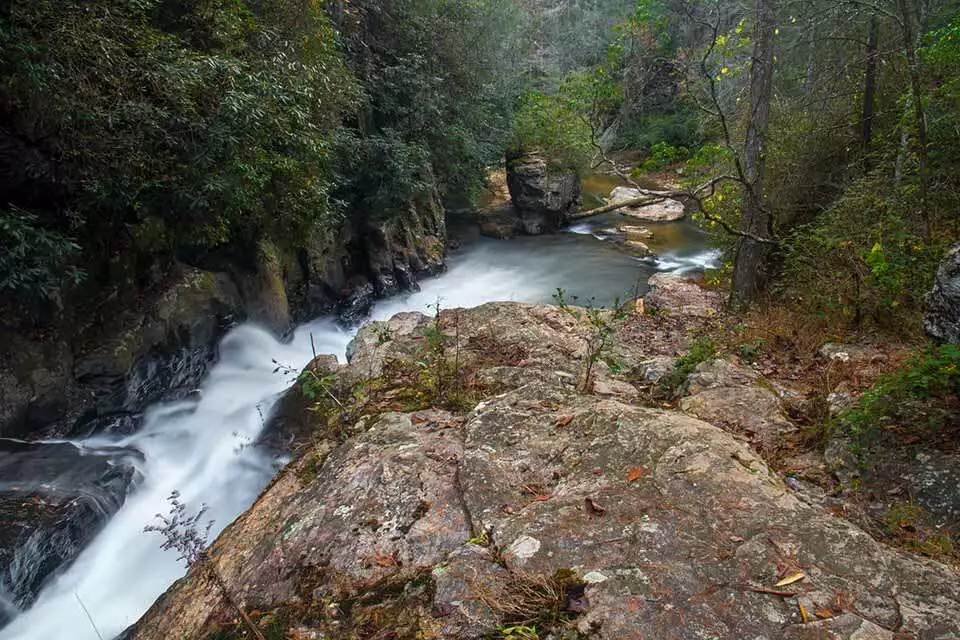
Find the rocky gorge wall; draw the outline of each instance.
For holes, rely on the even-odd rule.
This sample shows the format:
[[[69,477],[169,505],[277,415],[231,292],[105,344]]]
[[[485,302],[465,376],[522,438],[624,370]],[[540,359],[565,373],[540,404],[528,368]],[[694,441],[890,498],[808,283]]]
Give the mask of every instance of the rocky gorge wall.
[[[245,319],[259,323],[281,336],[298,320],[336,312],[349,321],[359,320],[376,298],[416,286],[417,278],[443,270],[446,234],[443,209],[434,193],[427,193],[393,216],[380,219],[368,215],[343,224],[334,232],[281,244],[261,239],[250,255],[239,259],[204,256],[177,256],[153,282],[118,300],[107,300],[86,317],[38,331],[29,330],[17,317],[4,320],[0,343],[0,437],[83,436],[93,432],[128,432],[135,427],[139,412],[154,401],[193,389],[214,357],[216,344],[227,328]]]

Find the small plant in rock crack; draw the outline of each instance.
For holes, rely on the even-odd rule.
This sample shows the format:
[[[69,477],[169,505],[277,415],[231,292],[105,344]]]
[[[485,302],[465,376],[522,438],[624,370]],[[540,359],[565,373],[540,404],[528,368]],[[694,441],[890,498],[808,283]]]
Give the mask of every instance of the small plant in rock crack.
[[[577,389],[581,393],[591,391],[594,381],[594,371],[598,362],[605,362],[614,375],[623,369],[622,363],[617,360],[612,350],[616,328],[616,322],[627,317],[627,305],[617,300],[611,308],[594,307],[591,300],[585,307],[570,306],[563,290],[559,288],[553,297],[559,309],[589,329],[588,335],[584,338],[587,348],[587,354],[582,377]],[[573,296],[570,301],[577,303],[577,297]]]
[[[298,372],[295,368],[277,361],[272,361],[276,366],[273,372],[289,376],[296,376],[296,380],[300,383],[303,395],[310,400],[316,400],[319,396],[324,395],[330,399],[339,407],[343,409],[343,404],[332,391],[336,384],[336,375],[332,373],[321,375],[310,367]]]
[[[197,565],[205,576],[213,581],[227,605],[239,616],[252,636],[258,640],[265,640],[264,635],[233,596],[217,567],[207,552],[207,543],[214,521],[210,520],[203,525],[202,521],[208,509],[204,504],[196,514],[190,514],[178,491],[173,491],[168,498],[170,509],[167,515],[156,514],[160,524],[144,526],[144,532],[159,533],[165,540],[160,547],[164,550],[175,550],[180,553],[178,560],[184,561],[189,569]]]

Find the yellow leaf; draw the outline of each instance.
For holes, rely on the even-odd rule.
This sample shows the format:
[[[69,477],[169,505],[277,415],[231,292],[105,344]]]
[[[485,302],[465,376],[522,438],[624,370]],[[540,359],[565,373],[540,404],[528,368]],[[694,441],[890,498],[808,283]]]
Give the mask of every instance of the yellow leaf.
[[[803,605],[798,603],[799,610],[801,617],[803,624],[809,623],[811,619],[806,609]]]
[[[775,584],[776,587],[780,587],[789,585],[804,579],[807,576],[802,572],[798,572],[784,578]]]

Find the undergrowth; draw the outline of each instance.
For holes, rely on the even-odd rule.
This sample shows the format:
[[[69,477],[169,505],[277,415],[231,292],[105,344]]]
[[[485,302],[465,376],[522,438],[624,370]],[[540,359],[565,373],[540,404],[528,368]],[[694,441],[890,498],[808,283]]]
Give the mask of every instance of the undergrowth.
[[[673,369],[660,379],[660,392],[669,397],[675,394],[690,374],[702,363],[714,358],[718,352],[717,346],[709,336],[699,336],[692,343],[687,353],[676,359]]]
[[[878,440],[883,433],[892,433],[902,437],[932,439],[960,427],[960,345],[948,345],[930,347],[920,350],[901,368],[885,376],[861,395],[853,407],[840,416],[837,425],[841,432],[853,438],[858,447],[866,447]]]

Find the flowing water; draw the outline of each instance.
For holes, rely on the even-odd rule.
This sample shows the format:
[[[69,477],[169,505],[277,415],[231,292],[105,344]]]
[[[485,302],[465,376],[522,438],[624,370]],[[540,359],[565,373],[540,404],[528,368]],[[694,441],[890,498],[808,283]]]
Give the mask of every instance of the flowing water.
[[[77,444],[90,447],[113,445],[135,448],[144,454],[140,469],[143,479],[124,505],[75,563],[43,591],[34,606],[0,631],[0,640],[97,640],[94,622],[103,638],[113,638],[140,617],[151,604],[184,570],[174,551],[161,551],[161,538],[142,529],[168,510],[167,496],[176,489],[193,510],[205,503],[214,522],[213,536],[250,505],[282,463],[251,443],[257,440],[272,406],[292,381],[292,375],[276,372],[276,361],[298,371],[312,358],[312,341],[318,353],[336,353],[341,359],[353,333],[324,318],[301,326],[285,344],[255,325],[241,325],[221,341],[218,359],[193,400],[156,405],[147,412],[143,428],[137,433],[122,439],[93,438]],[[660,254],[658,258],[637,259],[617,247],[612,226],[624,220],[613,215],[576,225],[568,233],[503,241],[473,237],[451,255],[446,273],[422,283],[422,291],[381,301],[371,314],[379,320],[405,310],[426,311],[439,299],[443,307],[471,307],[490,301],[550,302],[558,287],[569,297],[601,304],[646,291],[646,279],[655,271],[691,271],[710,266],[719,256],[707,247],[702,233],[686,222],[652,226],[657,236],[651,244]]]

